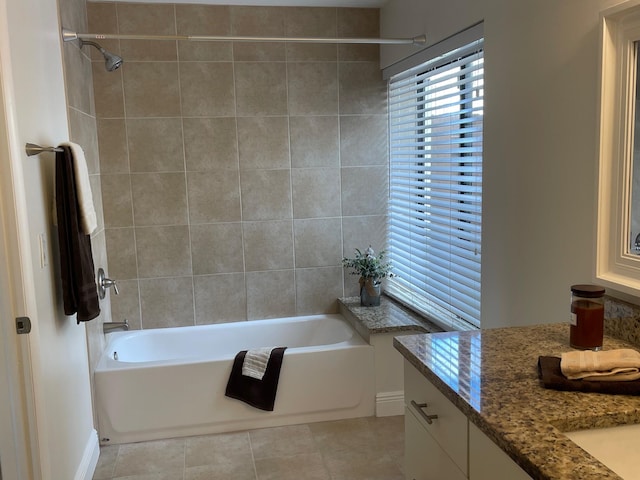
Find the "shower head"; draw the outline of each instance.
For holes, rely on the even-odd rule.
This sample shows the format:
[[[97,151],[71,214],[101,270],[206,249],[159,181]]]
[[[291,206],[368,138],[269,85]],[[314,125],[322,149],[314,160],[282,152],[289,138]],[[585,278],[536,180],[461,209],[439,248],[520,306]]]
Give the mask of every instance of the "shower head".
[[[115,70],[119,68],[123,63],[123,59],[119,56],[114,54],[107,51],[97,43],[90,41],[79,39],[81,49],[85,44],[90,45],[98,49],[103,56],[105,60],[105,66],[106,70],[110,72]]]

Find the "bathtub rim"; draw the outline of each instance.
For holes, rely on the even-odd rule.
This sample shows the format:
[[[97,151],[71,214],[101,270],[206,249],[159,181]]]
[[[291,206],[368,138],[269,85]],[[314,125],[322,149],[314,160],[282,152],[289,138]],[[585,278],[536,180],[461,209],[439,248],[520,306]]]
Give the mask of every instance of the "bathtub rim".
[[[296,352],[307,352],[325,350],[329,347],[333,349],[350,348],[360,346],[369,346],[368,342],[360,335],[346,317],[339,313],[284,317],[271,319],[261,319],[190,326],[172,327],[166,327],[150,329],[146,332],[149,335],[162,330],[162,334],[176,332],[229,328],[233,329],[250,328],[252,324],[264,325],[264,321],[275,326],[290,323],[310,322],[324,318],[336,319],[344,323],[351,332],[351,337],[340,342],[310,346],[293,347],[289,349],[289,355]],[[94,371],[95,375],[117,370],[161,367],[171,365],[208,363],[214,360],[232,360],[237,353],[229,354],[206,358],[199,356],[138,362],[115,361],[110,355],[113,343],[121,339],[138,335],[144,335],[146,330],[139,330],[110,332],[106,334],[106,343],[105,348]]]

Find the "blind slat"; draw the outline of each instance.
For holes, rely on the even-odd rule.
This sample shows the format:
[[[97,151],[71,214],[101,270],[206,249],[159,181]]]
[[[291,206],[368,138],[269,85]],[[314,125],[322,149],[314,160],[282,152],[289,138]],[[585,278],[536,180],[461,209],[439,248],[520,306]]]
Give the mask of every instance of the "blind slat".
[[[444,326],[453,329],[480,327],[481,238],[483,123],[483,67],[482,39],[440,57],[392,77],[389,83],[389,99],[390,161],[388,250],[396,276],[389,279],[386,291],[422,311]]]

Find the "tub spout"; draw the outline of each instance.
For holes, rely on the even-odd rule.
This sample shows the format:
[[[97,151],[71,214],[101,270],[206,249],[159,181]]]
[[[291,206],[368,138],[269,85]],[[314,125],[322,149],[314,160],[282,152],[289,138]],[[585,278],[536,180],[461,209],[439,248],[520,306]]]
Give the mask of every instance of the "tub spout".
[[[129,330],[129,326],[127,321],[126,319],[122,322],[107,322],[103,323],[103,330],[104,334],[117,330]]]

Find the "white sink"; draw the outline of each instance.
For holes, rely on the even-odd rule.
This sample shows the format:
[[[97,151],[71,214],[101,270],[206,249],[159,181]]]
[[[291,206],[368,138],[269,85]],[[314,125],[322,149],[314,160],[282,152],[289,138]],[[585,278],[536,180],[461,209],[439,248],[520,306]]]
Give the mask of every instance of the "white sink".
[[[637,465],[640,452],[640,424],[633,424],[614,427],[563,432],[566,436],[625,480],[640,479],[640,470]]]

